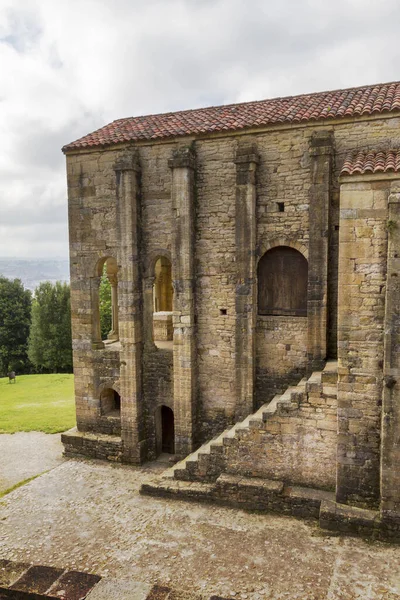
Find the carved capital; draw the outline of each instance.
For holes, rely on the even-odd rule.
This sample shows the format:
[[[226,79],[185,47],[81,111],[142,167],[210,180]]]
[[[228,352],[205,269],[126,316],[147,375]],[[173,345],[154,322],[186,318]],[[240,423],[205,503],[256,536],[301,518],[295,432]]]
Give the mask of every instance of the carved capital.
[[[314,132],[311,137],[309,143],[311,156],[328,155],[332,155],[334,150],[334,140],[333,131],[322,131]]]
[[[169,168],[173,169],[178,168],[186,168],[195,169],[196,163],[196,159],[194,149],[190,146],[184,146],[176,149],[173,153],[172,157],[169,159],[168,164]]]
[[[144,290],[145,292],[154,290],[153,289],[153,287],[156,279],[154,276],[151,276],[144,278],[143,281]]]
[[[235,158],[234,162],[238,165],[248,165],[252,164],[258,165],[260,161],[258,150],[256,144],[246,144],[248,145],[239,146],[237,149]]]
[[[133,171],[140,172],[140,167],[138,151],[134,150],[127,153],[118,158],[114,164],[114,171],[118,172],[125,171]]]
[[[393,193],[393,192],[389,194],[388,200],[388,204],[400,204],[400,193],[398,192]]]
[[[390,193],[388,197],[388,203],[391,204],[396,204],[400,203],[400,181],[393,181],[390,187]]]

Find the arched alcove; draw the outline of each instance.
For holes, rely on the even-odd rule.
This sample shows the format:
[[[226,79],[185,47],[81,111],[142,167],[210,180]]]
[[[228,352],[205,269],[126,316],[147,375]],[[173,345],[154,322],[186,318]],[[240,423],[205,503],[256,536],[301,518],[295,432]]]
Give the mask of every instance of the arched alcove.
[[[100,398],[100,407],[101,415],[110,417],[111,416],[116,417],[120,416],[121,403],[120,396],[118,392],[112,388],[106,388],[101,391]]]
[[[258,264],[258,314],[263,315],[270,315],[307,316],[308,263],[306,258],[297,250],[288,246],[278,246],[267,251],[261,258]]]

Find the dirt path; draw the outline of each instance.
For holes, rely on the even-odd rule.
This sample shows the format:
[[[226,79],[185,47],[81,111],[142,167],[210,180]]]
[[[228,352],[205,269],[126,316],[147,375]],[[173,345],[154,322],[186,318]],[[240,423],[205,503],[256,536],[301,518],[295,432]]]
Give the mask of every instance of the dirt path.
[[[39,432],[20,432],[12,434],[0,434],[0,492],[2,492],[23,480],[27,479],[57,466],[61,464],[63,460],[62,455],[63,447],[61,443],[60,434],[54,434],[52,435]]]
[[[97,462],[70,460],[3,498],[0,504],[0,558],[23,561],[93,572],[105,576],[162,584],[178,589],[227,598],[255,600],[400,600],[400,547],[348,538],[332,537],[321,532],[315,524],[281,516],[252,514],[233,509],[140,496],[138,492],[141,482],[152,473],[149,469],[105,464]]]

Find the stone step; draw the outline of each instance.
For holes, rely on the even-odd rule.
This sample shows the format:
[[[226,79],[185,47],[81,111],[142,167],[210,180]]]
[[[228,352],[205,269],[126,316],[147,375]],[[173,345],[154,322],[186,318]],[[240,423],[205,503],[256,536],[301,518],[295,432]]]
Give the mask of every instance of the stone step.
[[[230,431],[226,430],[216,437],[211,440],[165,471],[164,470],[163,476],[167,479],[178,479],[183,478],[184,480],[187,469],[194,465],[205,455],[209,455],[213,448],[221,447],[222,448],[224,436]]]
[[[322,372],[322,383],[324,384],[333,385],[337,384],[337,376],[338,364],[337,360],[328,360]]]
[[[250,510],[270,511],[289,515],[318,518],[322,501],[333,502],[335,497],[334,492],[291,485],[287,486],[281,481],[223,473],[212,483],[165,480],[162,476],[154,477],[143,483],[140,489],[140,494],[166,498],[212,503]]]

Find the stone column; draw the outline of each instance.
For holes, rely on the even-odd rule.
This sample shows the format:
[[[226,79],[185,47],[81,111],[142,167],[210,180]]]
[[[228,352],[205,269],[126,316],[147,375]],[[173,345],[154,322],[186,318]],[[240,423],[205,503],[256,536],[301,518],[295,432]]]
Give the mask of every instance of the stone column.
[[[336,497],[338,502],[363,507],[377,508],[380,495],[379,475],[380,469],[380,434],[381,422],[383,343],[384,331],[387,237],[387,197],[386,184],[372,176],[354,177],[342,177],[340,196],[339,263],[338,320],[338,419],[337,482]]]
[[[235,417],[237,421],[244,418],[253,411],[255,371],[255,333],[257,300],[256,277],[256,170],[259,163],[259,156],[255,145],[238,147],[235,160],[236,166],[236,214],[235,223],[236,263],[237,275],[235,304],[236,308],[235,355],[236,387],[236,404]]]
[[[330,193],[333,150],[333,133],[328,131],[315,132],[310,141],[311,169],[311,184],[309,192],[309,257],[308,280],[308,301],[307,305],[308,323],[308,371],[321,370],[327,355],[328,307],[328,260],[329,226]]]
[[[119,339],[119,319],[118,296],[118,281],[116,275],[109,275],[108,278],[111,288],[111,296],[112,318],[112,326],[107,338],[109,340],[115,341]]]
[[[175,453],[179,456],[184,456],[193,451],[197,387],[196,374],[197,368],[196,345],[196,331],[194,319],[195,302],[194,291],[195,274],[194,269],[194,221],[195,217],[194,194],[194,181],[195,159],[194,153],[191,147],[184,147],[175,151],[173,156],[169,161],[169,166],[172,171],[172,206],[173,214],[172,267],[174,291],[173,302],[173,325],[174,329],[173,342],[174,411],[175,425]]]
[[[104,348],[104,344],[101,338],[100,318],[99,299],[99,292],[101,277],[91,277],[90,280],[91,311],[92,313],[92,333],[91,337],[92,341],[92,349],[100,349]]]
[[[119,251],[118,261],[119,267],[119,335],[121,344],[120,359],[121,424],[121,434],[123,445],[123,461],[138,464],[145,458],[143,435],[142,404],[142,351],[143,347],[142,332],[142,289],[140,259],[140,188],[139,184],[140,170],[137,153],[133,153],[124,157],[114,165],[116,176],[117,213]]]
[[[391,186],[391,192],[388,199],[388,243],[387,266],[386,298],[384,336],[384,365],[383,370],[384,380],[382,414],[381,488],[381,509],[382,519],[388,527],[395,526],[399,531],[400,527],[400,385],[400,181],[394,181]]]

